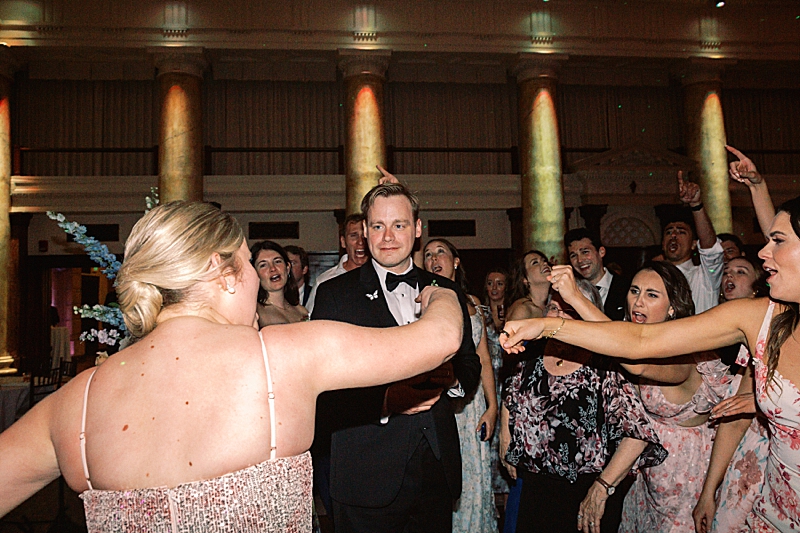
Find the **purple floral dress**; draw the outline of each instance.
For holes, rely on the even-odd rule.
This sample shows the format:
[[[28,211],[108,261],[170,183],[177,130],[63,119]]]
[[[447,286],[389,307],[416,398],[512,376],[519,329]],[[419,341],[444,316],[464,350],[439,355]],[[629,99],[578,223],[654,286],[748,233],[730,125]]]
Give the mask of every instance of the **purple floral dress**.
[[[509,424],[512,437],[506,457],[509,463],[533,473],[542,473],[558,476],[574,482],[580,474],[595,474],[602,471],[624,437],[639,439],[650,443],[638,459],[633,469],[660,464],[667,456],[632,384],[616,371],[603,369],[611,367],[607,359],[596,355],[592,362],[565,376],[552,376],[545,369],[542,355],[520,363],[515,374],[507,381],[504,402],[510,413]]]

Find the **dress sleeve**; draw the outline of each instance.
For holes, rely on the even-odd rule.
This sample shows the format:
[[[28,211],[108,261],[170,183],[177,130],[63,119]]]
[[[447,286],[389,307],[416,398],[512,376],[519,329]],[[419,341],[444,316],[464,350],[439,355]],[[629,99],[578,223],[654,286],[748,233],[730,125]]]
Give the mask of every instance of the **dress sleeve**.
[[[668,453],[661,443],[649,417],[633,384],[616,371],[608,370],[602,382],[602,390],[605,418],[603,430],[606,441],[609,458],[613,455],[620,441],[627,437],[648,442],[647,446],[632,467],[632,473],[638,473],[638,469],[659,465],[666,459]]]

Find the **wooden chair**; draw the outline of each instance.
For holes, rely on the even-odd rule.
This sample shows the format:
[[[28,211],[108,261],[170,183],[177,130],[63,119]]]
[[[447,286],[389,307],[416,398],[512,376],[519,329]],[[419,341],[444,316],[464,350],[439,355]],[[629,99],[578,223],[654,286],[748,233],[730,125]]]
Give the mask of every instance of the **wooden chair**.
[[[46,373],[38,375],[35,373],[31,376],[30,387],[30,392],[29,399],[31,408],[49,394],[55,392],[62,382],[62,371],[60,366],[56,368],[47,370]]]
[[[71,378],[76,376],[77,367],[76,366],[76,361],[66,361],[62,360],[60,365],[61,373],[61,380],[63,384],[64,378]]]

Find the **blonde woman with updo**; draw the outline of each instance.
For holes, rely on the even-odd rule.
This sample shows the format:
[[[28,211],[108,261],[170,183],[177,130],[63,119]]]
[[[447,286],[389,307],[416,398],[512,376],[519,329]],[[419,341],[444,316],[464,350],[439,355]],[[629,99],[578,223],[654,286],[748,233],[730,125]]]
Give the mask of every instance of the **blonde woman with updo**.
[[[206,203],[173,202],[153,209],[135,225],[128,240],[117,283],[119,303],[134,342],[100,366],[84,372],[36,406],[0,436],[0,517],[61,475],[84,501],[88,531],[297,532],[311,531],[311,459],[307,452],[313,437],[316,397],[323,390],[370,386],[403,379],[438,367],[461,345],[462,314],[454,292],[440,288],[428,287],[420,294],[424,315],[420,321],[402,327],[375,329],[322,321],[254,328],[259,283],[241,227],[232,216]],[[351,350],[354,345],[368,346],[370,350]]]

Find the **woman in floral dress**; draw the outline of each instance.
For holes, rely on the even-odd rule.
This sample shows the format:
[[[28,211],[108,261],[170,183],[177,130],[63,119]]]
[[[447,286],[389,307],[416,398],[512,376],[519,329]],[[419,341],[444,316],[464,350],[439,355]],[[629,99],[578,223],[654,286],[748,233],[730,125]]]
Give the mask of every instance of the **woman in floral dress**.
[[[632,469],[659,464],[666,456],[634,388],[607,359],[583,350],[573,350],[556,341],[542,341],[531,345],[531,357],[521,363],[509,383],[504,401],[509,423],[502,427],[501,449],[506,449],[505,458],[512,477],[520,476],[523,480],[517,532],[571,531],[576,528],[594,532],[617,532],[625,490],[616,490]],[[548,316],[557,316],[565,324],[578,315],[555,295],[548,307]],[[582,280],[584,291],[593,291],[599,303],[599,293],[587,282]]]
[[[747,530],[762,532],[787,532],[800,530],[800,372],[800,346],[796,330],[800,321],[800,197],[782,204],[768,231],[769,241],[759,253],[769,277],[770,299],[741,299],[725,303],[698,316],[659,324],[645,325],[622,323],[569,322],[559,328],[559,320],[548,318],[506,323],[501,340],[506,351],[515,353],[524,350],[520,342],[557,332],[558,338],[564,342],[625,359],[665,358],[698,350],[710,350],[740,342],[745,343],[753,357],[756,401],[769,422],[770,446],[764,485],[747,520]]]

